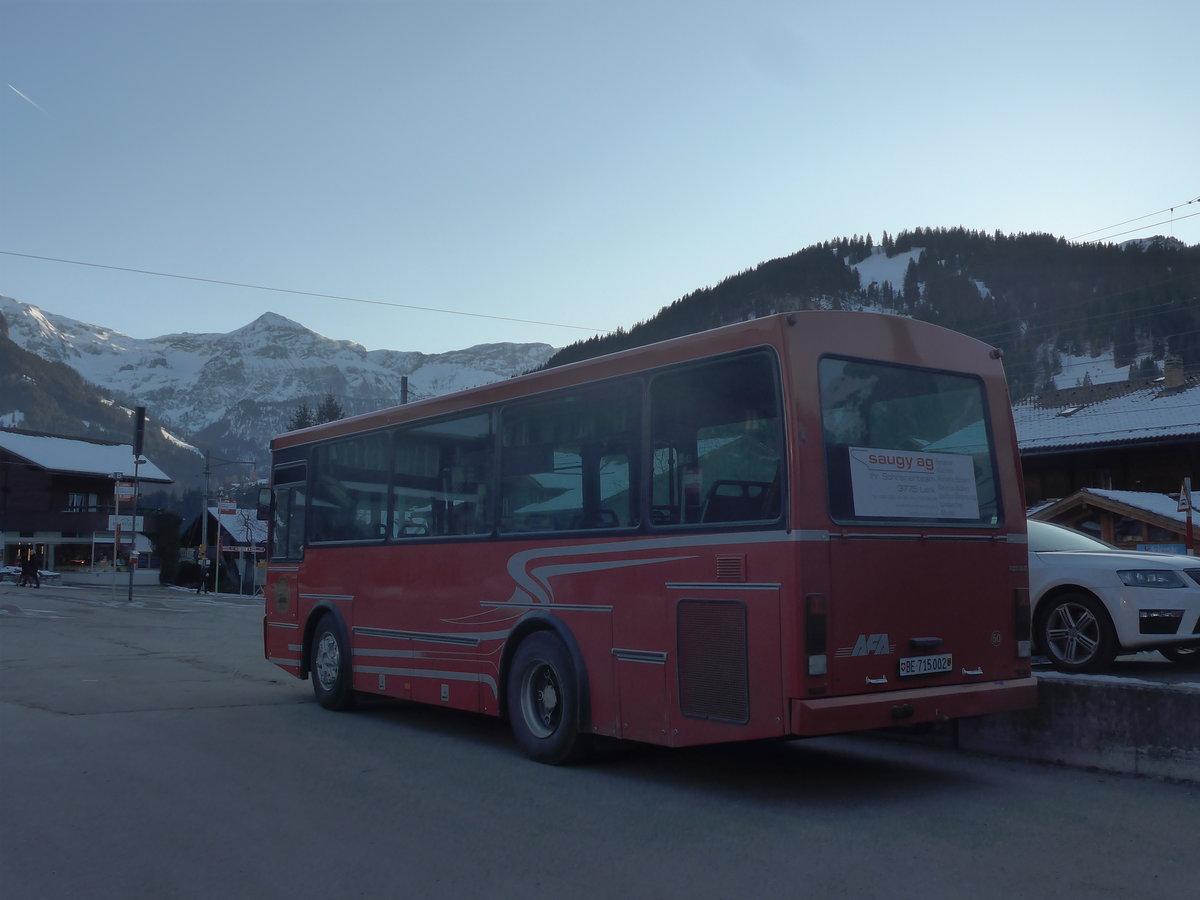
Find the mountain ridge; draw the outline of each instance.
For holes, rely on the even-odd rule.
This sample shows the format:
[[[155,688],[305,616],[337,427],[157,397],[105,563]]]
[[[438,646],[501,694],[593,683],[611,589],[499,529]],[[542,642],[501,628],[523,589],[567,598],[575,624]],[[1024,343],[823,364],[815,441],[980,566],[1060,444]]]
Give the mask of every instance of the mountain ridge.
[[[144,339],[49,312],[13,298],[0,296],[0,309],[12,343],[46,361],[62,363],[127,405],[144,405],[156,421],[199,445],[214,447],[222,456],[264,459],[269,439],[283,430],[299,404],[314,406],[324,394],[334,394],[347,416],[400,403],[406,379],[409,397],[432,396],[509,377],[542,365],[554,350],[547,344],[488,343],[438,354],[391,350],[367,350],[357,342],[329,339],[278,313],[268,312],[229,332],[175,333]]]
[[[1014,400],[1044,390],[1086,381],[1153,378],[1167,356],[1182,358],[1188,371],[1200,371],[1200,248],[1159,236],[1114,245],[1080,245],[1045,234],[992,234],[960,228],[923,228],[892,235],[839,238],[761,264],[673,301],[645,321],[556,350],[545,344],[491,343],[437,354],[385,349],[368,351],[357,342],[327,338],[278,313],[269,312],[229,332],[168,334],[144,340],[52,313],[11,298],[0,297],[0,309],[13,343],[41,358],[63,364],[102,389],[97,394],[127,405],[146,405],[152,419],[226,458],[264,460],[269,439],[284,430],[299,404],[315,407],[324,395],[333,394],[347,416],[398,404],[405,387],[417,399],[777,312],[806,309],[861,309],[915,317],[972,335],[1002,349]],[[21,412],[0,396],[0,421],[15,422]]]

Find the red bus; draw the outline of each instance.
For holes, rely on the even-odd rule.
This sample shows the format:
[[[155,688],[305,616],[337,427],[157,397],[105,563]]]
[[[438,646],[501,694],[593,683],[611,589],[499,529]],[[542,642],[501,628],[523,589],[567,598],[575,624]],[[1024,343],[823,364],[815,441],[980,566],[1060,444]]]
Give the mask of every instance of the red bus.
[[[555,764],[580,758],[597,735],[670,746],[815,735],[929,722],[1030,706],[1037,700],[1031,665],[1026,533],[1018,455],[999,350],[940,327],[888,315],[815,311],[776,315],[281,435],[273,440],[264,639],[266,657],[299,678],[311,678],[316,698],[328,709],[349,709],[360,691],[506,717],[521,748],[533,759]]]

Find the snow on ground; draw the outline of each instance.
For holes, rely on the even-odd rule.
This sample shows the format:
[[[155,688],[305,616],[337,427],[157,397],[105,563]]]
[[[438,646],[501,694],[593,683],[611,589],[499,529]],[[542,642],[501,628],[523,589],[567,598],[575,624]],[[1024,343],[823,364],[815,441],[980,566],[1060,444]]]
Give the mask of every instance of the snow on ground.
[[[881,247],[873,248],[872,254],[862,261],[850,267],[859,273],[861,287],[865,290],[872,282],[881,285],[886,282],[890,282],[894,290],[899,291],[903,288],[905,274],[910,261],[915,262],[924,250],[923,248],[916,248],[888,258]]]
[[[1145,686],[1160,691],[1193,693],[1200,692],[1200,681],[1192,682],[1176,682],[1166,683],[1154,680],[1134,678],[1127,675],[1084,674],[1068,673],[1046,670],[1037,670],[1038,680],[1057,681],[1069,683],[1073,682],[1077,683],[1082,682],[1100,685],[1114,685],[1124,687],[1132,685]]]
[[[1094,357],[1089,355],[1081,356],[1060,354],[1062,369],[1061,373],[1054,376],[1055,387],[1062,389],[1083,386],[1086,375],[1091,384],[1111,383],[1128,380],[1129,371],[1127,367],[1118,369],[1114,367],[1114,357],[1110,349]]]

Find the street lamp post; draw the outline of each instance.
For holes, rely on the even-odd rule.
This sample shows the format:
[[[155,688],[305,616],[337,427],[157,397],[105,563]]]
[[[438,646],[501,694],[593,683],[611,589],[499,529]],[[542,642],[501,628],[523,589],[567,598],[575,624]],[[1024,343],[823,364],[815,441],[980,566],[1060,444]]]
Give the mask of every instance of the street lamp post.
[[[139,453],[135,453],[134,464],[132,509],[131,526],[131,548],[128,567],[129,571],[128,602],[133,603],[133,590],[135,570],[137,569],[140,554],[138,549],[137,540],[139,532],[137,525],[138,501],[140,491],[139,472],[140,465],[143,460]]]
[[[133,453],[134,469],[132,499],[131,534],[131,549],[127,566],[129,571],[128,602],[132,603],[134,578],[140,555],[137,540],[139,533],[137,523],[138,496],[140,483],[139,478],[139,468],[142,461],[146,416],[146,406],[136,406],[134,413],[134,426]]]

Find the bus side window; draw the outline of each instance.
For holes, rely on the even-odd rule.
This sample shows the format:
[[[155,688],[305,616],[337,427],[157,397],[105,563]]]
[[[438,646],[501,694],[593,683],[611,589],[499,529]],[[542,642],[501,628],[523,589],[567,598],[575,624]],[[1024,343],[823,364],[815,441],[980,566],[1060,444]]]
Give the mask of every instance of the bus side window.
[[[640,420],[640,386],[633,380],[601,390],[581,391],[544,401],[514,406],[504,410],[502,431],[501,530],[508,533],[559,531],[635,527],[639,521],[634,479]]]
[[[392,538],[488,534],[492,528],[490,485],[494,451],[491,413],[478,413],[403,429],[398,432],[394,454],[392,489]]]
[[[308,538],[312,542],[379,540],[383,539],[387,510],[387,489],[390,455],[390,437],[382,433],[373,433],[317,447],[314,452],[313,462],[312,493],[308,516]]]
[[[771,356],[760,352],[672,370],[655,378],[651,385],[652,461],[652,524],[660,526],[711,523],[774,522],[782,514],[781,487],[784,457],[778,379]]]
[[[297,559],[301,558],[305,529],[306,485],[307,467],[303,464],[277,467],[273,475],[274,511],[272,530],[271,559]]]

